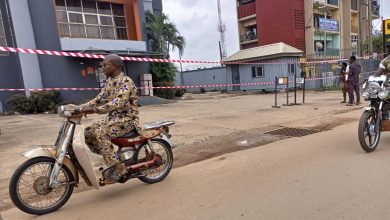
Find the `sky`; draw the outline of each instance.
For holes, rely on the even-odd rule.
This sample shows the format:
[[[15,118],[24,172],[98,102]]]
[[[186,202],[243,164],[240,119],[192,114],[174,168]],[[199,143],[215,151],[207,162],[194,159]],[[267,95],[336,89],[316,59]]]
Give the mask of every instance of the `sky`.
[[[185,37],[187,44],[182,59],[193,60],[198,60],[217,61],[220,59],[218,42],[220,38],[219,32],[217,30],[218,17],[217,6],[217,0],[163,0],[164,13],[168,14],[170,21],[176,24],[181,35]],[[226,48],[228,56],[238,51],[239,49],[236,4],[236,0],[221,0],[222,18],[226,26]],[[381,15],[386,19],[390,19],[390,0],[381,0]],[[374,28],[380,28],[381,23],[379,20],[373,22]],[[171,54],[171,58],[178,59],[179,57],[177,52]],[[189,64],[184,65],[189,68],[194,67]]]

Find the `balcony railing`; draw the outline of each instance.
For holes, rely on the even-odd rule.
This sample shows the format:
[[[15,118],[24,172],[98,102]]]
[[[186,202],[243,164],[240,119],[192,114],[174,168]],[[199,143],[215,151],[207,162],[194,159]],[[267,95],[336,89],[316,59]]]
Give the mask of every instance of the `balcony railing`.
[[[250,16],[251,15],[255,15],[256,13],[256,3],[255,1],[242,5],[238,6],[237,13],[238,11],[238,19],[239,19]]]
[[[335,7],[333,6],[339,7],[339,0],[313,0],[313,3],[318,6],[322,5],[329,6],[329,5],[333,7]]]
[[[340,53],[340,49],[327,48],[327,50],[325,51],[315,51],[315,53],[308,56],[306,56],[311,58],[309,59],[325,59],[323,58],[329,59],[340,58],[341,54]]]
[[[249,33],[251,34],[247,33],[249,34],[241,35],[240,38],[240,42],[243,43],[247,43],[254,42],[258,40],[257,35],[258,34]]]

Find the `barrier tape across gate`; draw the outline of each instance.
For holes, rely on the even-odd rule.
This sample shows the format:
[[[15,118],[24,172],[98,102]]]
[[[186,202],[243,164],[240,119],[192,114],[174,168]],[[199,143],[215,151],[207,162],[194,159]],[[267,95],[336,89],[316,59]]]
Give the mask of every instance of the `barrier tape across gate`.
[[[197,88],[219,87],[245,86],[264,85],[273,85],[276,83],[274,82],[254,82],[252,83],[228,84],[212,84],[198,85],[180,86],[176,86],[154,87],[138,87],[136,88],[140,90],[161,89],[176,89]],[[32,91],[30,92],[39,91],[97,91],[101,89],[99,88],[47,88],[25,89],[5,89],[0,88],[0,92],[3,91],[3,92],[8,91],[8,92],[23,91]],[[335,79],[341,77],[339,76],[333,76],[331,77],[309,78],[305,78],[306,81],[313,81],[327,79]],[[362,74],[371,74],[376,72],[374,71],[370,72],[360,73]],[[291,80],[292,84],[295,80]]]
[[[76,52],[69,52],[46,50],[19,48],[0,46],[0,51],[6,52],[21,53],[43,55],[59,56],[68,57],[76,57],[94,59],[104,59],[105,57],[104,55]],[[186,60],[168,59],[147,58],[131,57],[120,57],[124,60],[138,62],[152,62],[175,63],[180,63],[203,64],[243,64],[254,65],[275,64],[288,64],[285,62],[235,62],[213,61]],[[348,59],[334,59],[336,60],[317,61],[303,62],[299,63],[306,64],[318,64],[333,63],[337,63]],[[368,59],[374,56],[367,56],[365,57],[358,57],[358,59]]]
[[[180,86],[176,86],[154,87],[138,87],[137,89],[141,90],[160,89],[177,89],[198,88],[220,87],[245,86],[266,85],[273,85],[276,83],[274,82],[254,82],[252,83],[228,84],[212,84],[198,85]],[[101,89],[99,88],[46,88],[18,89],[10,89],[0,88],[0,92],[19,92],[28,91],[32,92],[39,91],[97,91]],[[306,78],[306,81],[312,81],[326,79],[332,79],[339,78],[339,76],[333,76],[333,77],[311,78]],[[291,80],[292,83],[295,80]]]
[[[32,49],[19,48],[0,46],[0,51],[18,53],[34,54],[43,55],[61,56],[66,57],[77,57],[95,59],[103,59],[106,57],[103,55],[84,53],[67,52],[46,50]],[[255,65],[264,64],[288,64],[284,62],[270,62],[254,63],[234,62],[212,61],[201,61],[187,60],[165,59],[146,58],[132,57],[121,57],[123,60],[139,62],[157,62],[176,63],[211,64],[257,64]],[[228,84],[211,84],[201,85],[179,86],[151,87],[141,87],[137,88],[146,90],[153,89],[177,89],[196,88],[219,87],[244,86],[265,85],[270,85],[275,83],[273,82],[254,82],[252,83]],[[99,88],[42,88],[20,89],[16,89],[0,88],[0,92],[9,91],[92,91],[99,90]],[[318,61],[312,62],[299,62],[301,63],[312,64],[321,63],[319,64],[330,63],[335,63],[346,60],[344,59],[337,60]],[[305,79],[308,81],[318,80],[330,78],[337,78],[338,76],[333,77],[313,78]],[[372,56],[368,56],[366,57],[361,57],[358,59],[367,59]]]

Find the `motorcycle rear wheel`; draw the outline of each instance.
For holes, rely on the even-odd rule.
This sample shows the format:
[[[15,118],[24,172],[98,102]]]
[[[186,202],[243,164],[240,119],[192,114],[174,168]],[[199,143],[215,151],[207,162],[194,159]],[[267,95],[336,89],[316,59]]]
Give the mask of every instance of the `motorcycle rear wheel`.
[[[141,171],[142,176],[138,178],[140,180],[145,183],[152,184],[159,182],[165,179],[169,173],[173,165],[173,155],[171,147],[163,140],[155,139],[157,140],[152,140],[152,148],[154,152],[160,157],[162,164],[157,167],[150,168],[143,171]],[[142,160],[151,155],[147,151],[147,144],[137,149],[135,156],[136,160]]]
[[[62,207],[69,199],[72,194],[75,185],[69,183],[74,182],[74,178],[70,170],[64,165],[62,167],[58,176],[57,180],[63,184],[63,187],[57,189],[49,188],[48,186],[50,173],[55,162],[55,158],[45,157],[36,157],[27,161],[17,168],[10,181],[9,190],[10,198],[17,207],[24,212],[35,215],[44,215],[55,211]]]
[[[377,116],[375,112],[373,111],[365,111],[361,116],[359,123],[358,130],[358,135],[360,144],[363,150],[368,153],[375,151],[379,143],[381,132],[381,127],[377,133],[376,124]],[[378,125],[380,126],[383,124],[381,123]]]

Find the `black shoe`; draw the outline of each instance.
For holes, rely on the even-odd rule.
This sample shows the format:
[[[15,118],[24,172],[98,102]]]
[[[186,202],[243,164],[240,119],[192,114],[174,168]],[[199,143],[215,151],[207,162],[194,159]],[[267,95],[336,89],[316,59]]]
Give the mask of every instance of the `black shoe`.
[[[110,175],[107,179],[107,181],[113,182],[117,182],[126,174],[127,168],[126,170],[126,165],[122,163],[118,163],[120,164],[116,164],[113,170]]]
[[[114,171],[113,171],[109,177],[108,177],[107,181],[110,182],[118,182],[122,177],[122,175]]]

